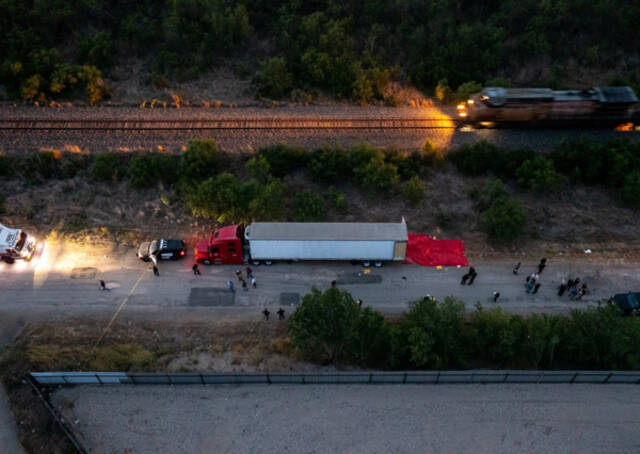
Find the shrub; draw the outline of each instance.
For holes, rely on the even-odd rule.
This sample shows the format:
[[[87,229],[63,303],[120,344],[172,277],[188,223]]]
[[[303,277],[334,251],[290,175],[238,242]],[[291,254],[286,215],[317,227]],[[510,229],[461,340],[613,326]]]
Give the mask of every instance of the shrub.
[[[456,91],[455,96],[456,101],[466,101],[473,94],[480,92],[483,88],[481,84],[474,81],[470,81],[459,85]]]
[[[551,191],[557,188],[560,182],[560,177],[555,169],[552,161],[538,155],[536,158],[524,161],[515,173],[518,184],[524,188],[533,190],[539,192]]]
[[[464,175],[475,176],[485,175],[494,168],[496,161],[500,160],[500,150],[494,145],[486,141],[482,141],[472,145],[465,144],[453,152],[449,154],[449,158]]]
[[[522,317],[510,314],[497,307],[486,310],[478,303],[475,310],[471,315],[472,332],[470,344],[478,357],[494,362],[505,363],[512,360],[516,357],[525,334],[525,329]]]
[[[350,163],[349,158],[345,150],[338,148],[324,147],[313,152],[310,157],[308,168],[313,178],[318,181],[329,182],[335,182],[347,177],[350,173]]]
[[[424,197],[426,188],[424,183],[419,177],[415,176],[409,180],[403,183],[402,188],[403,194],[408,201],[412,206],[416,206]]]
[[[304,298],[289,319],[288,330],[293,343],[307,358],[322,362],[337,363],[349,360],[369,365],[380,365],[385,363],[388,357],[389,345],[389,329],[382,315],[369,308],[361,310],[348,292],[331,287],[323,293],[314,287]]]
[[[618,196],[621,201],[627,205],[636,208],[640,207],[640,170],[634,170],[624,178],[624,182],[618,190]]]
[[[335,208],[339,213],[345,215],[348,211],[348,203],[347,199],[346,194],[338,190],[334,187],[330,186],[327,192],[327,197],[331,202]]]
[[[265,62],[260,72],[255,76],[255,82],[257,85],[259,95],[272,98],[280,98],[290,93],[293,86],[293,75],[289,72],[285,59],[277,57],[273,57]]]
[[[97,154],[93,161],[93,165],[91,169],[91,174],[94,179],[100,181],[111,181],[121,179],[126,173],[129,156],[123,153],[109,152],[102,152],[104,153]]]
[[[250,203],[250,210],[252,218],[257,221],[283,221],[285,217],[284,212],[285,214],[284,196],[286,188],[284,184],[279,180],[274,179],[260,188],[256,196]]]
[[[10,178],[14,176],[16,171],[18,161],[15,157],[6,155],[0,152],[0,177]]]
[[[260,154],[249,159],[245,165],[246,169],[253,178],[262,183],[266,183],[270,177],[270,165],[266,158]]]
[[[128,175],[131,185],[138,188],[148,188],[162,181],[169,183],[174,182],[176,177],[175,168],[178,161],[171,155],[167,155],[155,153],[138,153],[130,160],[128,168]]]
[[[524,320],[526,332],[524,347],[524,355],[526,355],[529,363],[533,368],[538,368],[542,365],[548,368],[552,368],[556,354],[556,350],[562,339],[566,337],[566,317],[543,314],[531,314]]]
[[[442,79],[438,81],[435,90],[435,95],[438,100],[444,103],[448,103],[452,101],[453,98],[451,89],[449,86],[447,79]]]
[[[388,192],[393,190],[399,184],[399,178],[398,169],[395,165],[385,162],[384,154],[379,150],[369,162],[354,169],[354,172],[361,186],[379,192]]]
[[[517,238],[523,233],[526,220],[525,213],[521,203],[516,200],[512,200],[505,197],[499,197],[493,201],[489,207],[483,214],[483,221],[484,227],[490,238],[502,241],[511,241]]]
[[[307,162],[309,154],[307,150],[301,147],[290,146],[283,144],[276,145],[260,149],[259,154],[265,158],[269,164],[273,175],[279,178],[289,175],[295,169],[304,166]]]
[[[187,182],[198,182],[216,174],[219,169],[221,158],[221,153],[216,142],[209,139],[191,140],[188,142],[187,149],[182,155],[180,159],[180,170],[181,178]]]
[[[326,212],[325,203],[322,197],[312,190],[303,190],[295,194],[293,202],[294,214],[294,220],[297,222],[321,222],[325,220]]]
[[[442,369],[450,367],[459,367],[464,364],[465,342],[464,336],[465,330],[464,303],[448,296],[443,303],[439,303],[435,300],[426,298],[420,301],[410,303],[410,308],[401,325],[394,330],[392,345],[392,364],[397,367],[409,366],[430,369]]]
[[[59,165],[58,159],[60,156],[60,152],[48,151],[41,151],[27,154],[21,161],[21,171],[29,181],[35,182],[49,179],[57,176]]]
[[[79,59],[82,63],[105,67],[111,66],[113,63],[114,50],[111,39],[108,33],[103,31],[99,31],[89,35],[82,39],[78,40],[78,49]]]

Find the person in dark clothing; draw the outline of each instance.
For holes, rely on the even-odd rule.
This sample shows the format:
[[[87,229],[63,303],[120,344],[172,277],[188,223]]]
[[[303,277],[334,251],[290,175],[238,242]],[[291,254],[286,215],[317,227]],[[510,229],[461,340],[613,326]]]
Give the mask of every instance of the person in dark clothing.
[[[468,284],[468,285],[472,285],[474,281],[477,276],[477,273],[473,267],[471,268],[472,272],[469,279]]]
[[[574,285],[574,280],[570,278],[569,280],[568,278],[567,285],[567,290],[571,289]]]
[[[265,320],[266,321],[270,320],[269,319],[270,312],[266,307],[262,312],[264,316]]]
[[[235,274],[240,282],[241,278],[242,280],[242,271],[239,269],[238,268],[235,272]]]
[[[246,273],[247,278],[249,278],[253,277],[252,273],[252,269],[250,267],[246,267],[245,271]]]
[[[109,290],[106,286],[106,285],[105,281],[101,280],[99,282],[100,286],[100,290],[106,291],[110,291]]]
[[[532,294],[536,294],[538,291],[541,285],[540,283],[536,283],[533,289]]]
[[[475,268],[471,266],[468,271],[468,273],[470,276],[474,276],[472,275],[476,274]]]
[[[563,280],[558,289],[558,296],[560,296],[561,297],[567,289],[567,285],[563,278]]]
[[[513,274],[516,275],[518,274],[521,264],[521,262],[518,262],[513,269]]]
[[[197,263],[192,266],[192,270],[194,275],[201,275],[199,268]]]
[[[331,280],[331,287],[333,288],[337,287],[337,280],[333,280],[332,282]]]
[[[155,265],[153,265],[153,272],[155,276],[159,276],[159,270],[157,266]]]
[[[241,279],[241,283],[243,291],[248,291],[248,287],[247,282],[243,279]]]
[[[470,274],[465,274],[462,278],[461,282],[460,283],[461,285],[465,285],[470,276],[468,275]]]
[[[361,308],[363,303],[362,299],[358,299],[357,301],[359,308]]]
[[[284,320],[285,318],[285,311],[281,308],[279,308],[279,310],[277,312],[279,319],[280,320]]]
[[[494,291],[493,294],[493,302],[496,303],[500,296],[500,293],[496,291]]]
[[[540,261],[539,265],[538,263],[538,274],[540,274],[546,266],[546,263],[547,259],[545,258],[543,258]]]

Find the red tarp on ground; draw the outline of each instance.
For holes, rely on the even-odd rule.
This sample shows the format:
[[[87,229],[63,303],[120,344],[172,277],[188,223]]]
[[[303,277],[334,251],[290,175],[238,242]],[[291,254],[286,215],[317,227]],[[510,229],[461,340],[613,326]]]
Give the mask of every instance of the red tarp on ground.
[[[459,240],[436,240],[425,234],[418,234],[408,233],[408,240],[405,263],[408,264],[416,264],[422,266],[468,266],[468,262],[465,256],[465,247],[463,241]]]

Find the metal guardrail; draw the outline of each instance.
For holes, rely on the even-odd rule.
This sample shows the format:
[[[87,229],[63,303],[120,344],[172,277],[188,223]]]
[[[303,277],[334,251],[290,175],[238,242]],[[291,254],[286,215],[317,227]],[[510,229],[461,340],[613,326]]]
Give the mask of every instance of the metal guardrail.
[[[137,373],[115,372],[32,372],[28,374],[39,386],[77,385],[188,385],[197,384],[201,385],[288,384],[304,385],[309,384],[498,384],[502,383],[523,384],[579,383],[602,384],[640,384],[640,371],[507,371],[471,370],[469,371],[412,371],[390,372],[347,372],[325,373]]]

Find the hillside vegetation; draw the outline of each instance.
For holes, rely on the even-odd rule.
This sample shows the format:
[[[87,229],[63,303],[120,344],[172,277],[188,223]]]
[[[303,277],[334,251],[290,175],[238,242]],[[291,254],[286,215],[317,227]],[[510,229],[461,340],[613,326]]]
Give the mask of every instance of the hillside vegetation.
[[[275,98],[286,97],[306,101],[321,93],[361,102],[380,100],[392,105],[397,102],[387,89],[394,80],[437,94],[442,99],[453,97],[457,88],[460,96],[482,84],[561,85],[624,83],[638,84],[639,40],[635,25],[640,22],[640,4],[618,0],[482,0],[372,0],[324,1],[274,0],[124,0],[0,0],[0,83],[9,97],[42,102],[53,98],[85,95],[92,104],[109,97],[109,90],[103,79],[127,57],[142,57],[147,82],[158,87],[168,87],[173,81],[197,78],[209,70],[230,63],[238,77],[253,77],[258,95]]]

